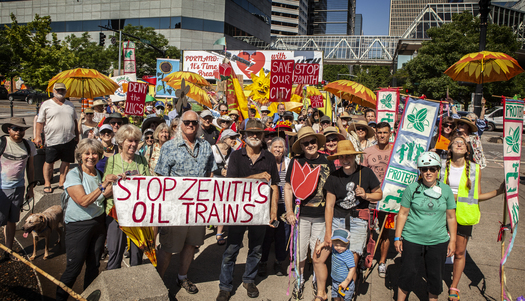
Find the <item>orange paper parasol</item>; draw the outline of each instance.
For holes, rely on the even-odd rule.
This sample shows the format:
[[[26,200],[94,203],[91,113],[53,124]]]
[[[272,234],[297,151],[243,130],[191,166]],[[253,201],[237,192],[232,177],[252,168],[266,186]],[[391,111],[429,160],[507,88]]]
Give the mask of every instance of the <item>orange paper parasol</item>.
[[[455,81],[462,81],[475,83],[479,84],[498,81],[504,81],[508,80],[524,71],[515,59],[504,53],[496,52],[483,51],[468,54],[464,56],[457,62],[446,70],[444,73],[451,77]]]
[[[342,99],[345,99],[353,103],[364,106],[372,108],[376,108],[376,95],[371,90],[364,86],[358,83],[348,80],[340,80],[329,83],[323,89],[337,96]]]
[[[53,85],[58,82],[64,83],[67,88],[67,92],[66,97],[91,98],[114,94],[112,93],[120,87],[117,83],[108,77],[93,69],[77,68],[75,69],[67,70],[60,73],[50,79],[47,89],[48,93],[53,91]]]
[[[212,108],[213,107],[211,103],[210,98],[206,91],[203,89],[198,87],[198,86],[187,81],[185,81],[185,86],[190,86],[189,92],[185,95],[193,99],[202,105]],[[168,85],[176,89],[180,89],[181,87],[182,80],[173,80],[166,83],[168,84]]]
[[[180,81],[185,78],[186,83],[190,82],[191,83],[203,86],[210,86],[209,82],[200,75],[196,73],[188,71],[177,71],[167,76],[162,80],[166,82],[175,81]]]

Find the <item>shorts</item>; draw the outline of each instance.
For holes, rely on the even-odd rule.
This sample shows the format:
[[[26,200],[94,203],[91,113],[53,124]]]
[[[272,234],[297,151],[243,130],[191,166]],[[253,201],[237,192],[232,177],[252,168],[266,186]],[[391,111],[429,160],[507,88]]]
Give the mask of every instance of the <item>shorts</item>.
[[[45,154],[46,155],[45,162],[50,164],[60,160],[63,162],[74,163],[75,159],[75,150],[77,143],[74,138],[72,140],[66,143],[57,145],[49,146],[46,147]]]
[[[299,261],[303,261],[307,259],[308,248],[309,246],[312,253],[314,252],[317,240],[321,237],[320,240],[324,241],[325,220],[324,216],[322,217],[309,217],[299,216],[299,226],[298,230],[299,242]]]
[[[401,271],[399,276],[398,287],[405,291],[412,291],[413,285],[419,279],[418,274],[419,270],[422,266],[426,267],[427,292],[435,295],[439,295],[443,292],[442,277],[444,269],[448,245],[448,241],[440,244],[426,246],[403,240],[402,243],[403,251],[401,255]]]
[[[205,226],[169,226],[165,227],[159,227],[159,240],[160,244],[159,249],[168,253],[179,253],[183,249],[184,245],[189,245],[200,246],[204,244],[205,230]]]
[[[344,291],[345,295],[346,296],[342,296],[339,292],[339,288],[340,282],[338,282],[333,279],[332,280],[332,287],[331,294],[332,300],[335,298],[340,297],[338,298],[343,298],[343,300],[348,301],[352,300],[353,295],[355,290],[355,282],[351,281],[347,288],[349,290]]]
[[[13,189],[0,189],[0,226],[5,226],[9,222],[15,223],[19,221],[20,215],[20,211],[22,204],[23,206],[24,198],[25,187],[21,186]]]
[[[349,230],[345,224],[345,218],[338,218],[334,217],[332,223],[332,230],[340,228],[343,229],[348,229],[350,233],[349,246],[350,251],[361,256],[366,246],[368,237],[368,230],[367,232],[368,225],[368,221],[361,219],[357,217],[349,217],[350,221]]]
[[[457,224],[457,235],[459,235],[468,238],[472,236],[473,225],[465,226],[467,225],[461,225]]]

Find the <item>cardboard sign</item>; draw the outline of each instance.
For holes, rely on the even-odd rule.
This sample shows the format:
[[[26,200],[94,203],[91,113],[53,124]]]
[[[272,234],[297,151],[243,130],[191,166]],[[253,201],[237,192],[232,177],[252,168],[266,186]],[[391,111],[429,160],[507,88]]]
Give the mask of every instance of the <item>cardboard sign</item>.
[[[290,101],[292,89],[292,83],[294,60],[272,60],[271,67],[270,97],[269,100],[271,102],[283,101],[285,102]]]
[[[323,97],[322,95],[312,95],[311,97],[310,95],[311,107],[314,108],[321,108],[324,106]]]
[[[112,77],[110,78],[113,80],[119,85],[119,88],[115,91],[113,95],[110,95],[112,102],[116,102],[121,101],[126,99],[127,92],[127,86],[129,82],[134,82],[138,79],[136,79],[136,74],[125,74],[127,75],[123,75]]]
[[[176,97],[175,93],[176,89],[173,88],[166,83],[163,79],[172,73],[179,71],[179,60],[173,59],[169,59],[157,58],[157,68],[156,77],[155,96],[158,97],[167,97],[174,98]]]
[[[296,63],[294,69],[293,80],[293,84],[316,85],[318,84],[319,74],[319,64]]]
[[[401,197],[406,187],[418,179],[417,158],[428,149],[439,111],[439,103],[429,101],[420,99],[414,99],[410,98],[406,104],[406,108],[403,114],[396,139],[391,154],[388,167],[382,184],[383,198],[377,205],[377,209],[388,212],[397,213],[400,207]]]
[[[270,218],[271,189],[267,183],[256,179],[230,178],[201,178],[132,176],[125,180],[119,179],[113,186],[114,201],[119,225],[128,227],[143,226],[218,225],[268,225]]]
[[[125,106],[125,115],[137,115],[141,116],[144,114],[144,110],[146,95],[148,91],[148,84],[144,83],[134,82],[129,82],[128,85],[126,101]]]
[[[450,142],[451,141],[443,136],[439,136],[437,142],[436,140],[435,149],[445,150],[449,150],[448,149]]]
[[[519,173],[520,169],[520,162],[522,147],[523,115],[524,103],[523,102],[513,101],[504,99],[504,142],[503,147],[504,169],[506,188],[506,196],[508,213],[513,231],[519,219],[519,191],[520,177]]]

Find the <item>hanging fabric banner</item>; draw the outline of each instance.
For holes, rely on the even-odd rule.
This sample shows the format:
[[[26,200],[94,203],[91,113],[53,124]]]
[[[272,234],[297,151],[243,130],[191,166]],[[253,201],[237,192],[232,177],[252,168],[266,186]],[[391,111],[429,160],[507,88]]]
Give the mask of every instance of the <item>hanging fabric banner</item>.
[[[126,41],[128,42],[123,42],[123,62],[124,74],[132,74],[136,73],[136,69],[135,50],[135,43],[130,41]]]
[[[503,147],[504,169],[506,188],[506,193],[507,207],[511,225],[513,230],[518,222],[519,216],[519,193],[520,175],[519,177],[522,140],[524,103],[519,101],[515,101],[504,99],[504,143]]]
[[[397,112],[399,105],[400,93],[398,88],[394,89],[382,89],[377,91],[376,116],[376,123],[384,122],[388,122],[393,130],[397,119]],[[393,143],[395,139],[395,135],[391,135],[390,139],[390,143]]]
[[[434,130],[439,111],[439,102],[411,98],[407,100],[405,109],[400,123],[399,128],[391,154],[389,164],[382,184],[383,198],[378,204],[377,209],[388,212],[398,213],[400,206],[401,197],[405,187],[416,181],[418,177],[417,160],[420,154],[424,152],[428,149]]]

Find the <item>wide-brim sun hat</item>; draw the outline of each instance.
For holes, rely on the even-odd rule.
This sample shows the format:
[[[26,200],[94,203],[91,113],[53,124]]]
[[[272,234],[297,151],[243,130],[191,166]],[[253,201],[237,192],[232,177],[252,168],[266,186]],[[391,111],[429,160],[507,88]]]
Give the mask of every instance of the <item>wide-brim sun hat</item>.
[[[8,129],[13,126],[15,126],[23,128],[26,130],[31,127],[25,123],[25,122],[24,118],[20,117],[11,117],[9,122],[3,124],[2,127],[2,131],[7,134],[8,134]]]
[[[113,119],[121,119],[123,122],[123,124],[128,124],[129,122],[128,118],[124,117],[119,113],[113,113],[106,117],[106,118],[103,123],[104,124],[109,124],[110,120]]]
[[[245,129],[240,131],[241,133],[252,132],[260,132],[264,133],[265,132],[265,128],[263,124],[260,120],[256,119],[249,119],[246,124],[246,125]]]
[[[352,119],[352,118],[349,113],[345,111],[345,112],[342,113],[340,117],[342,119],[347,118]]]
[[[297,141],[293,143],[292,150],[295,154],[299,154],[304,152],[303,151],[301,147],[301,141],[303,138],[310,137],[316,137],[317,139],[318,149],[324,147],[326,141],[326,137],[322,134],[315,133],[315,131],[311,128],[313,127],[302,127],[297,134]]]
[[[232,110],[227,114],[230,115],[235,115],[239,116],[239,114],[238,110],[234,109]]]
[[[345,140],[345,137],[341,134],[338,131],[336,127],[329,126],[331,127],[328,127],[323,130],[323,134],[327,137],[331,135],[336,135],[339,139],[340,140]]]
[[[103,106],[103,105],[107,104],[104,100],[98,99],[99,100],[95,100],[92,106],[93,107],[101,105]]]
[[[144,120],[144,121],[141,127],[141,131],[143,132],[147,129],[150,128],[151,123],[155,122],[159,124],[164,123],[166,123],[165,122],[164,118],[158,117],[151,117]]]
[[[459,119],[454,119],[454,122],[457,128],[459,122],[462,122],[469,125],[472,134],[478,132],[478,128],[471,120],[466,117],[462,117]]]
[[[363,154],[363,152],[357,151],[355,150],[354,146],[350,140],[343,140],[338,142],[337,148],[337,152],[333,155],[326,157],[330,160],[334,160],[338,158],[339,156],[344,155],[350,155]]]
[[[365,127],[367,130],[367,134],[366,138],[368,139],[374,137],[375,133],[375,130],[366,123],[366,121],[362,120],[360,120],[356,122],[352,122],[348,128],[347,129],[348,133],[349,132],[353,131],[356,132],[356,127],[359,126]]]

